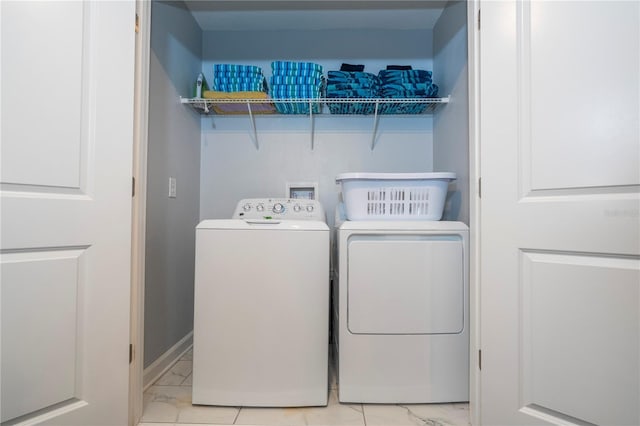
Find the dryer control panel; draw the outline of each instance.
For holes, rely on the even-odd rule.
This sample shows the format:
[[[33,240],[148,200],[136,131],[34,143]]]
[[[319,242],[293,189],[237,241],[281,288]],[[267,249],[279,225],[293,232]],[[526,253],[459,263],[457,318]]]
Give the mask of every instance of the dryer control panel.
[[[320,202],[316,200],[285,198],[252,198],[240,200],[237,205],[232,218],[235,219],[260,220],[312,220],[326,222],[324,210]]]

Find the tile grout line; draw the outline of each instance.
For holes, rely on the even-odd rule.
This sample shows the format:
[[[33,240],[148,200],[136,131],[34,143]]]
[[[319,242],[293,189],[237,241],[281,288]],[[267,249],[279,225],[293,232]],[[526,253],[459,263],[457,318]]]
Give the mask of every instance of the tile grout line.
[[[242,410],[242,407],[238,407],[238,409],[235,417],[232,424],[235,425],[238,418],[241,410]]]
[[[365,426],[367,426],[366,416],[365,413],[365,409],[364,404],[360,404],[362,412],[363,419],[364,425]]]

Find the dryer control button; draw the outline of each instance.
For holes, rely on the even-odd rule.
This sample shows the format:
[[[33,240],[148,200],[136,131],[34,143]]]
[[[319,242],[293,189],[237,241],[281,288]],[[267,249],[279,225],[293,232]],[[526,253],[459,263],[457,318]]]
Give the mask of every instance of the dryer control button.
[[[273,212],[276,213],[283,213],[284,211],[284,205],[281,203],[275,203],[273,206]]]

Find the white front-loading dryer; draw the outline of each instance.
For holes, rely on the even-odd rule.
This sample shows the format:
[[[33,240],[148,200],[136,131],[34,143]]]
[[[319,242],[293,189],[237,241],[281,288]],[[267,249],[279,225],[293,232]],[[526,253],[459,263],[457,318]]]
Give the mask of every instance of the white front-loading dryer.
[[[338,305],[338,388],[340,402],[388,403],[425,403],[467,401],[469,389],[469,367],[468,228],[461,222],[419,221],[345,221],[337,230],[338,264],[338,296],[334,300]]]
[[[232,220],[204,220],[196,227],[196,244],[193,373],[192,402],[196,404],[232,406],[322,406],[327,404],[328,386],[329,268],[329,230],[322,207],[318,201],[285,199],[250,199],[239,202]]]

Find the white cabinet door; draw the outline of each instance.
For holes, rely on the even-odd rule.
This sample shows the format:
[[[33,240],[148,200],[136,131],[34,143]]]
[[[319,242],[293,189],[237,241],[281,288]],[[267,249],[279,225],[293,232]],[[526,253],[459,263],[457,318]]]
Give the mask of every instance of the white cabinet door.
[[[0,4],[2,69],[1,158],[1,421],[70,425],[125,425],[128,421],[128,374],[132,142],[133,128],[134,2],[40,2],[4,1]]]
[[[481,2],[480,56],[482,197],[481,202],[481,422],[488,425],[592,423],[614,425],[640,425],[640,82],[640,2],[634,1],[545,2],[541,1]]]

